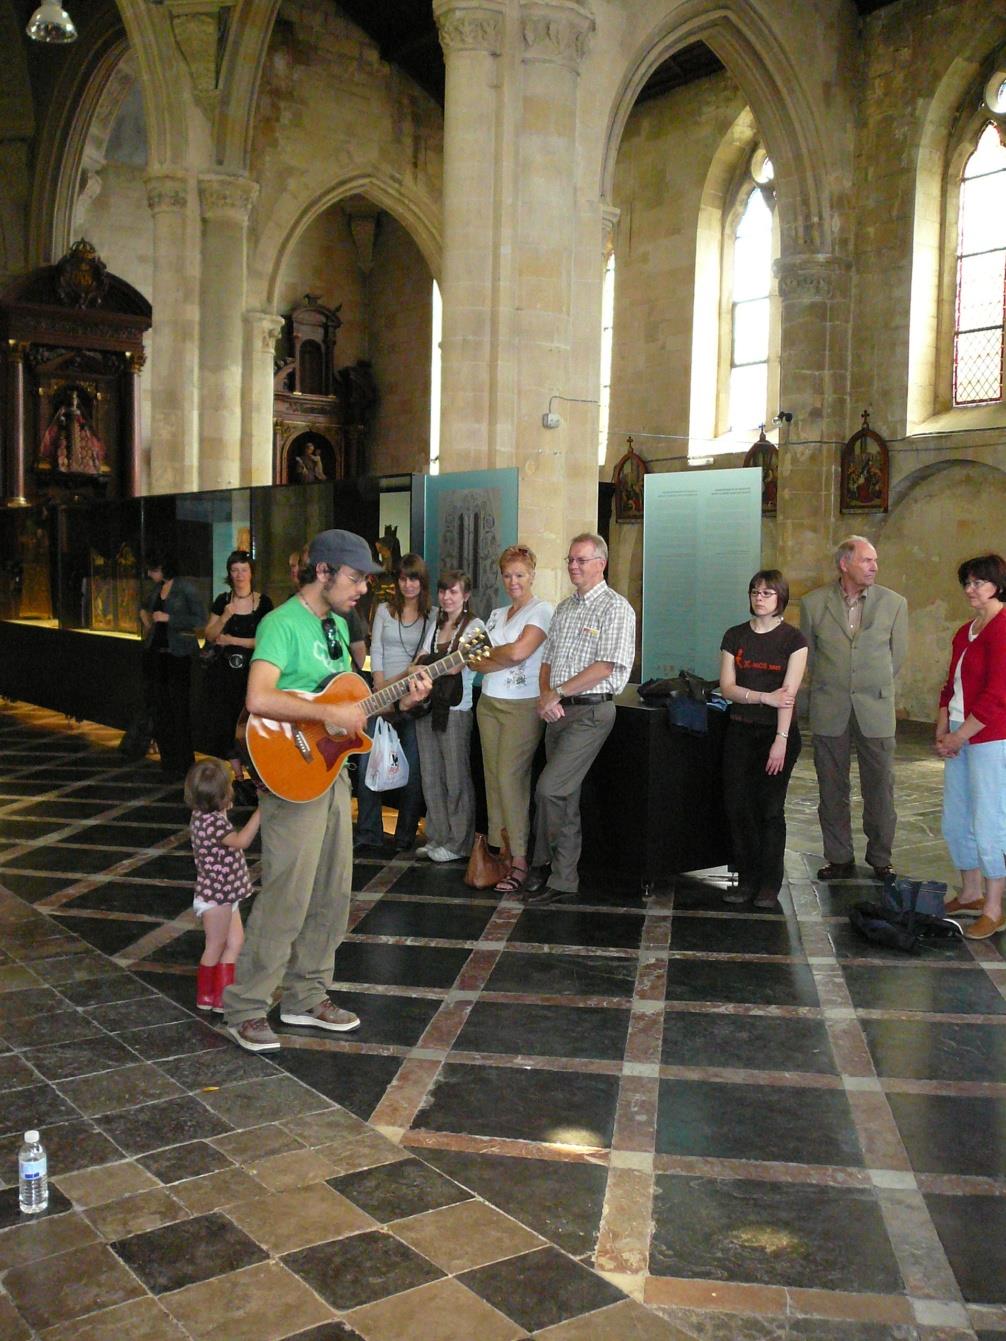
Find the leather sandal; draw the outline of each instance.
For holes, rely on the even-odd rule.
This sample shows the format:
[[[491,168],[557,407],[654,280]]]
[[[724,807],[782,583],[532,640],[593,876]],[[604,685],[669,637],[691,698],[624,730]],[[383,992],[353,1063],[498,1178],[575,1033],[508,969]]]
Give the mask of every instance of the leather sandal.
[[[494,887],[494,891],[506,894],[514,894],[523,890],[528,878],[529,870],[527,866],[520,867],[513,863],[510,868],[508,875],[499,881]]]

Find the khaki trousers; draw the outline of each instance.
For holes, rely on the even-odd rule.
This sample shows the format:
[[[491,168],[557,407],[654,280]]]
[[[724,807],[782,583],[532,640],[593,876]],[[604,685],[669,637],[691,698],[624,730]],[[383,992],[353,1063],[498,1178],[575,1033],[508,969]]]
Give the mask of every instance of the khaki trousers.
[[[483,759],[490,845],[498,846],[501,842],[501,829],[507,830],[511,853],[515,857],[526,857],[528,848],[530,781],[533,759],[545,725],[537,713],[538,698],[516,700],[490,697],[484,691],[478,703],[477,714]]]
[[[282,986],[284,1011],[304,1014],[327,999],[335,952],[346,933],[351,897],[353,844],[348,771],[344,770],[326,794],[312,802],[297,805],[266,793],[262,798],[262,882],[248,922],[245,942],[236,966],[235,981],[223,994],[225,1021],[230,1026],[267,1015],[276,987]]]
[[[849,722],[843,734],[835,736],[813,735],[813,749],[820,796],[818,811],[826,860],[835,864],[855,861],[851,823],[850,792],[851,753],[854,747],[857,758],[863,804],[863,828],[867,838],[866,861],[868,865],[883,867],[891,864],[897,818],[894,803],[894,737],[864,737],[852,712]]]
[[[613,701],[598,704],[566,707],[564,717],[546,726],[545,741],[547,762],[536,787],[536,836],[533,864],[537,866],[551,865],[548,885],[557,891],[578,892],[578,864],[582,843],[582,836],[579,805],[582,782],[615,724],[616,709]]]

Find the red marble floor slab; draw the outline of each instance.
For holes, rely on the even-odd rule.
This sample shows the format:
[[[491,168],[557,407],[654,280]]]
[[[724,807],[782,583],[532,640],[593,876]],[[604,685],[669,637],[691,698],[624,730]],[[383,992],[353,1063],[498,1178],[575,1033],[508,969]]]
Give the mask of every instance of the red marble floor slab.
[[[622,1068],[621,1062],[603,1059],[573,1058],[558,1056],[471,1052],[459,1049],[450,1051],[450,1061],[488,1066],[517,1068],[523,1070],[538,1070],[557,1071],[576,1074],[620,1075]]]
[[[794,956],[770,954],[760,954],[756,956],[733,952],[719,952],[703,949],[682,951],[672,949],[668,953],[669,961],[677,960],[686,961],[702,960],[726,964],[735,962],[744,963],[756,962],[760,964],[802,964],[806,962],[803,956]]]
[[[649,910],[644,922],[640,943],[640,953],[667,951],[671,940],[671,919],[667,914],[655,915],[652,910]]]
[[[1006,1196],[1006,1181],[987,1177],[957,1174],[916,1173],[915,1178],[921,1192],[947,1195]]]
[[[867,1167],[896,1170],[911,1171],[911,1164],[885,1096],[880,1092],[851,1090],[846,1093]]]
[[[852,1001],[842,971],[835,965],[812,964],[812,971],[822,1008],[852,1008]]]
[[[645,951],[638,965],[634,994],[637,999],[663,1002],[666,991],[667,969],[667,960],[649,956]]]
[[[806,955],[810,958],[822,957],[830,960],[834,960],[834,948],[829,938],[826,925],[814,918],[809,919],[799,918],[800,935]]]
[[[861,1019],[898,1020],[920,1023],[954,1023],[970,1025],[976,1024],[993,1026],[1006,1027],[1006,1016],[992,1015],[903,1011],[872,1008],[866,1009],[856,1009],[856,1016]]]
[[[960,1291],[921,1192],[905,1190],[879,1189],[877,1196],[889,1238],[908,1294],[921,1299],[960,1300]]]
[[[901,1093],[958,1095],[972,1097],[988,1097],[997,1098],[1006,1097],[1006,1082],[993,1082],[934,1080],[919,1080],[908,1078],[881,1078],[880,1085],[885,1093]]]
[[[481,991],[496,965],[501,952],[497,950],[475,950],[469,957],[458,976],[455,986],[456,990],[471,991]]]
[[[413,1059],[405,1061],[371,1115],[370,1122],[374,1125],[382,1127],[409,1128],[426,1097],[441,1067],[441,1061]]]
[[[400,936],[369,934],[348,934],[345,938],[346,943],[366,944],[399,947],[413,947],[475,950],[481,943],[480,941],[418,936]]]
[[[686,1156],[655,1154],[653,1158],[654,1172],[682,1174],[720,1179],[731,1179],[781,1182],[823,1186],[868,1188],[873,1186],[869,1171],[861,1168],[730,1159],[701,1156]]]
[[[604,1204],[594,1257],[595,1270],[612,1273],[638,1275],[644,1274],[648,1267],[652,1212],[653,1184],[652,1174],[642,1170],[613,1166],[609,1170]]]
[[[728,1083],[746,1083],[791,1088],[824,1089],[841,1090],[843,1086],[841,1077],[822,1073],[798,1072],[759,1071],[737,1068],[692,1067],[680,1065],[662,1065],[659,1069],[660,1079],[707,1080]]]
[[[641,1064],[659,1065],[660,1061],[663,1035],[663,1016],[660,1010],[647,1010],[633,1009],[630,1013],[629,1026],[624,1055],[626,1061]]]
[[[602,955],[606,959],[636,960],[638,953],[637,949],[622,947],[602,947],[582,946],[563,943],[560,947],[540,942],[522,942],[510,939],[507,943],[507,949],[531,954],[548,955],[554,954],[557,950],[565,957],[575,957],[594,958]],[[569,905],[563,905],[563,910],[567,909]]]
[[[657,1115],[659,1099],[659,1084],[655,1077],[623,1075],[619,1090],[612,1141],[613,1150],[636,1151],[652,1154],[655,1147]]]
[[[463,1133],[448,1133],[411,1129],[402,1135],[401,1144],[404,1148],[450,1150],[468,1153],[506,1156],[592,1164],[607,1164],[611,1153],[603,1147],[567,1146],[511,1138],[476,1136]]]
[[[855,1019],[838,1019],[826,1017],[825,1021],[830,1043],[837,1067],[840,1073],[847,1076],[864,1077],[874,1077],[876,1073],[868,1046],[860,1024]]]
[[[430,1021],[417,1043],[416,1046],[424,1049],[435,1048],[451,1050],[474,1004],[472,1001],[445,1003]]]
[[[546,1006],[597,1008],[604,1008],[625,1010],[627,998],[584,995],[583,996],[555,994],[510,993],[490,990],[481,992],[478,999],[482,1002],[492,1002]]]
[[[819,1007],[707,1001],[696,1002],[675,1000],[666,1002],[666,1011],[678,1013],[711,1013],[741,1016],[754,1015],[772,1018],[799,1018],[820,1019],[822,1013]]]

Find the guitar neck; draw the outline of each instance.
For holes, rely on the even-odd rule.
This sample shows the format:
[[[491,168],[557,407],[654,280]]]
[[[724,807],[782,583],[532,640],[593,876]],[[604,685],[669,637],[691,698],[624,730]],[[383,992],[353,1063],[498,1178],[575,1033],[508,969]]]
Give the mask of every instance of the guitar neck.
[[[368,717],[384,711],[410,691],[410,685],[406,678],[385,686],[362,701],[361,706]],[[457,651],[436,662],[424,667],[431,679],[455,672],[466,664],[466,652]]]

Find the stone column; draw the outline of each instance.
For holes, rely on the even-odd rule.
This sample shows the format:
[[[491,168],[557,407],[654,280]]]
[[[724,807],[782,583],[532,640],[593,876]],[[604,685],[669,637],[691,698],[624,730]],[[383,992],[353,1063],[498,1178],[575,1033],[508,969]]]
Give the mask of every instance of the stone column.
[[[283,327],[283,318],[273,312],[249,311],[244,313],[244,371],[242,391],[241,485],[273,484],[274,353],[276,341]]]
[[[246,277],[246,234],[248,217],[258,191],[257,184],[247,178],[223,174],[200,176],[199,191],[202,232],[200,279],[199,404],[200,440],[199,488],[208,489],[236,487],[241,473],[242,412],[243,320]]]
[[[142,447],[141,374],[146,362],[146,353],[141,350],[127,357],[130,377],[129,416],[129,436],[130,458],[125,480],[127,496],[138,497],[143,493],[142,482],[143,472]]]
[[[9,394],[9,406],[6,418],[5,505],[11,507],[27,506],[26,486],[25,439],[25,358],[30,345],[26,342],[11,339],[8,343],[7,358]]]
[[[595,24],[588,6],[575,0],[523,0],[520,11],[521,95],[518,129],[518,219],[515,254],[517,393],[516,433],[517,459],[522,472],[521,534],[535,537],[543,594],[566,595],[565,548],[571,533],[597,527],[597,415],[602,269],[598,255],[601,218],[599,201],[580,190],[577,168],[579,74]],[[563,421],[558,429],[544,429],[541,422],[552,394],[571,398],[553,405]],[[576,398],[596,403],[575,404]]]
[[[839,443],[849,437],[854,426],[848,423],[851,266],[847,259],[829,254],[804,253],[782,257],[775,265],[781,303],[780,408],[794,415],[785,435],[799,446],[780,440],[778,562],[798,594],[820,583],[828,545],[822,534],[822,519],[831,520],[835,541],[849,528],[839,516],[838,481]]]
[[[434,0],[434,10],[445,59],[446,78],[444,123],[443,204],[444,229],[442,279],[443,314],[440,460],[443,471],[484,468],[490,461],[490,426],[494,416],[498,381],[494,278],[499,257],[498,138],[501,92],[501,66],[507,0]]]
[[[192,280],[198,258],[189,244],[191,192],[186,174],[162,171],[146,176],[147,199],[154,223],[152,300],[153,322],[150,338],[151,452],[148,487],[152,493],[192,491],[198,485],[198,448],[196,432],[196,410],[198,313]]]

